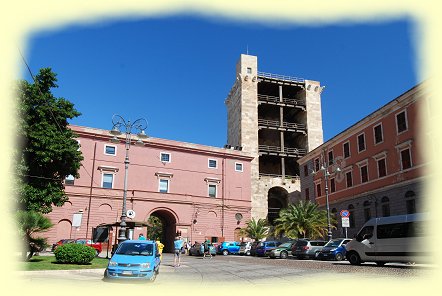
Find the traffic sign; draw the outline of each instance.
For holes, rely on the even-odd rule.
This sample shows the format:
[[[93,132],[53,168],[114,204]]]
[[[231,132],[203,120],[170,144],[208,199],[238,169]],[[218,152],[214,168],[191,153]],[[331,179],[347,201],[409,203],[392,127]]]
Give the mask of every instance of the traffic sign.
[[[350,227],[350,222],[348,217],[342,217],[342,227]]]
[[[350,212],[347,210],[341,210],[340,212],[340,216],[343,217],[349,217],[350,216]]]

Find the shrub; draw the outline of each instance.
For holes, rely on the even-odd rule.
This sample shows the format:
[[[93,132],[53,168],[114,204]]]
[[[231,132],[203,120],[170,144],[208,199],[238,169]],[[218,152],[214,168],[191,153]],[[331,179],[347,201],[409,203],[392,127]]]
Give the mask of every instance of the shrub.
[[[73,243],[62,245],[56,248],[54,252],[56,260],[59,263],[82,264],[88,264],[95,258],[96,252],[94,248],[85,245]]]

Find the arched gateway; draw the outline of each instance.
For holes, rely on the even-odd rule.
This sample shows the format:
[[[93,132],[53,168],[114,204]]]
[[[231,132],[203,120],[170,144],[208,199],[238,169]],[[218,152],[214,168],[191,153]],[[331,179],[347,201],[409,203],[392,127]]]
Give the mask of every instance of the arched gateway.
[[[273,225],[274,220],[279,217],[279,211],[283,208],[287,207],[288,203],[288,194],[287,190],[281,187],[272,187],[268,192],[268,211],[267,218],[269,222],[269,223]]]
[[[174,248],[173,242],[176,235],[177,216],[172,210],[165,208],[161,208],[159,209],[155,209],[151,212],[149,216],[153,216],[158,218],[161,220],[162,228],[162,236],[160,240],[164,244],[164,248],[163,252],[173,252]]]

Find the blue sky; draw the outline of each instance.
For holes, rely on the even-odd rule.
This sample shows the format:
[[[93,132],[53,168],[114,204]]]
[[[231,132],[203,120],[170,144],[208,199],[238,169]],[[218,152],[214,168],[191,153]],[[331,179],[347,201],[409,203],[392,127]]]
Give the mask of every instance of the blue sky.
[[[115,19],[111,22],[91,24],[73,24],[34,34],[29,37],[25,57],[35,75],[41,67],[50,67],[57,74],[59,88],[52,91],[56,96],[65,98],[73,102],[82,115],[71,121],[72,124],[107,129],[112,127],[112,115],[116,113],[131,121],[144,116],[149,122],[147,132],[149,136],[221,147],[227,142],[227,116],[224,101],[235,79],[235,66],[240,54],[247,53],[258,56],[258,71],[299,77],[319,81],[326,87],[322,95],[324,141],[329,139],[409,89],[418,83],[415,45],[413,40],[414,24],[410,19],[397,19],[359,23],[337,23],[332,25],[314,26],[284,23],[238,22],[226,19],[186,15],[131,19]],[[30,76],[23,64],[21,77],[30,80]]]

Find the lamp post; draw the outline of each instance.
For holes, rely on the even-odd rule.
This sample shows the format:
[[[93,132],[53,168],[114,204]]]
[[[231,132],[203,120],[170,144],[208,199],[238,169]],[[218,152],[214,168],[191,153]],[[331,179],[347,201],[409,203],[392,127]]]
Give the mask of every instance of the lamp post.
[[[118,244],[126,240],[127,240],[126,233],[126,209],[127,187],[128,174],[129,162],[129,151],[131,144],[132,129],[140,131],[137,135],[138,139],[135,143],[137,145],[143,146],[144,144],[142,140],[148,137],[145,133],[145,129],[147,128],[147,123],[146,119],[142,118],[135,120],[132,124],[130,121],[126,121],[124,118],[119,115],[115,114],[112,118],[113,127],[110,133],[114,136],[110,141],[114,143],[118,143],[121,141],[116,137],[124,133],[125,135],[125,146],[126,152],[124,164],[125,163],[124,187],[123,194],[123,203],[120,227],[118,235]]]
[[[332,238],[331,223],[330,215],[329,198],[329,191],[328,184],[329,176],[333,173],[340,173],[341,169],[337,162],[340,158],[333,159],[333,163],[334,164],[330,165],[329,159],[326,159],[325,154],[325,150],[323,150],[321,155],[320,166],[319,171],[322,171],[323,173],[325,185],[326,208],[327,214],[327,235],[329,242]],[[314,171],[312,172],[315,174],[318,172]],[[331,167],[331,173],[329,170]]]

